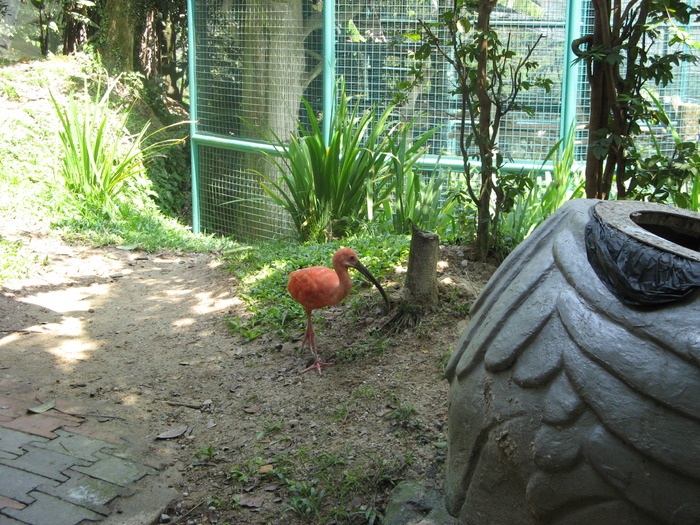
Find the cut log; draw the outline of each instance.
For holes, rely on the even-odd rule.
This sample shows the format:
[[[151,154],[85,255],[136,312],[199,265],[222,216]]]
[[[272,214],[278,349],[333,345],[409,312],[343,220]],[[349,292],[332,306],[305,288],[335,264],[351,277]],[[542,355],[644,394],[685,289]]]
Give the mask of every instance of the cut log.
[[[438,298],[437,264],[439,245],[439,236],[434,233],[422,230],[413,224],[408,266],[403,295],[403,300],[411,306],[425,307],[437,304]]]

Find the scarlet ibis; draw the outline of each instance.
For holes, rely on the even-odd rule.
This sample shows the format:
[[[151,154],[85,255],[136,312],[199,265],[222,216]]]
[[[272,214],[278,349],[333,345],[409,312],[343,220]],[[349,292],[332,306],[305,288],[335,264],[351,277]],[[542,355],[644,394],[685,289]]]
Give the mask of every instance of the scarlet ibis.
[[[355,268],[368,278],[377,288],[381,293],[388,311],[390,305],[387,295],[377,280],[359,260],[357,254],[349,248],[341,248],[334,255],[332,261],[333,269],[323,266],[314,266],[301,269],[291,272],[287,288],[293,298],[302,305],[306,312],[307,320],[307,325],[302,346],[302,350],[308,345],[312,352],[314,359],[313,364],[299,373],[315,369],[321,375],[323,366],[328,366],[332,364],[321,361],[318,355],[315,342],[315,334],[312,323],[312,310],[328,306],[336,305],[346,298],[352,287],[352,281],[349,275],[349,267]]]

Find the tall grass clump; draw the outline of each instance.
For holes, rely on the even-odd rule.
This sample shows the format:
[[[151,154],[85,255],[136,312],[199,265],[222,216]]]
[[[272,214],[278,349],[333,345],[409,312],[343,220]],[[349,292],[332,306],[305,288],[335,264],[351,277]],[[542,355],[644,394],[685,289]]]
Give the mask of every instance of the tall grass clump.
[[[145,172],[147,161],[165,148],[180,143],[184,139],[166,139],[153,141],[155,135],[172,126],[166,127],[149,134],[150,122],[146,122],[138,133],[131,134],[126,126],[134,105],[112,109],[109,102],[110,96],[118,81],[118,77],[109,83],[102,93],[99,85],[93,98],[88,93],[87,82],[82,96],[72,96],[62,105],[51,93],[51,98],[59,123],[59,135],[61,146],[61,160],[59,172],[68,190],[82,214],[105,214],[109,216],[118,215],[120,194],[128,193],[129,185]]]
[[[441,173],[437,163],[427,176],[416,164],[427,151],[426,144],[439,128],[434,128],[422,134],[416,140],[411,140],[413,122],[409,122],[400,126],[398,130],[389,137],[390,164],[389,183],[392,191],[391,198],[384,206],[384,219],[391,223],[394,234],[410,234],[412,223],[424,230],[435,232],[444,237],[448,232],[453,221],[452,212],[455,202],[448,194],[447,188],[449,176]]]
[[[534,173],[529,177],[530,183],[529,190],[517,196],[512,211],[505,215],[500,226],[501,243],[506,251],[510,251],[527,237],[532,231],[570,199],[584,197],[584,180],[580,167],[576,166],[574,151],[574,129],[571,128],[564,139],[560,140],[549,152],[544,162],[552,161],[551,180],[545,185],[538,184],[538,176]]]

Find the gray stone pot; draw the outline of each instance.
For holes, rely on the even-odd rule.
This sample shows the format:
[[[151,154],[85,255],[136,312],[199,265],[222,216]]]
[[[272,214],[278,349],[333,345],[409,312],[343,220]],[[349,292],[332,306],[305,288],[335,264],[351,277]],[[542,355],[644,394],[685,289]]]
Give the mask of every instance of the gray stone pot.
[[[449,393],[449,448],[445,491],[448,511],[468,525],[578,524],[589,525],[700,524],[700,291],[700,214],[649,203],[576,200],[566,204],[505,260],[472,308],[472,318],[448,366]]]

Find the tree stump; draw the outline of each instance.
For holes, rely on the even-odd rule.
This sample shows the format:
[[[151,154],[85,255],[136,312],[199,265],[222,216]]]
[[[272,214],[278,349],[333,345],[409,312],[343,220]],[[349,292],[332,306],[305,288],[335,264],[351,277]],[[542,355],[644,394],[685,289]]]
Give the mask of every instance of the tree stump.
[[[403,300],[410,305],[420,307],[432,306],[437,303],[438,299],[437,265],[439,244],[439,236],[435,233],[422,230],[413,223],[408,266],[403,295]]]
[[[382,329],[386,329],[390,332],[397,332],[403,329],[415,327],[418,323],[425,309],[437,303],[438,299],[437,265],[439,242],[439,236],[435,233],[424,231],[412,224],[412,235],[410,247],[408,267],[402,295],[402,299],[398,306],[382,325]]]

